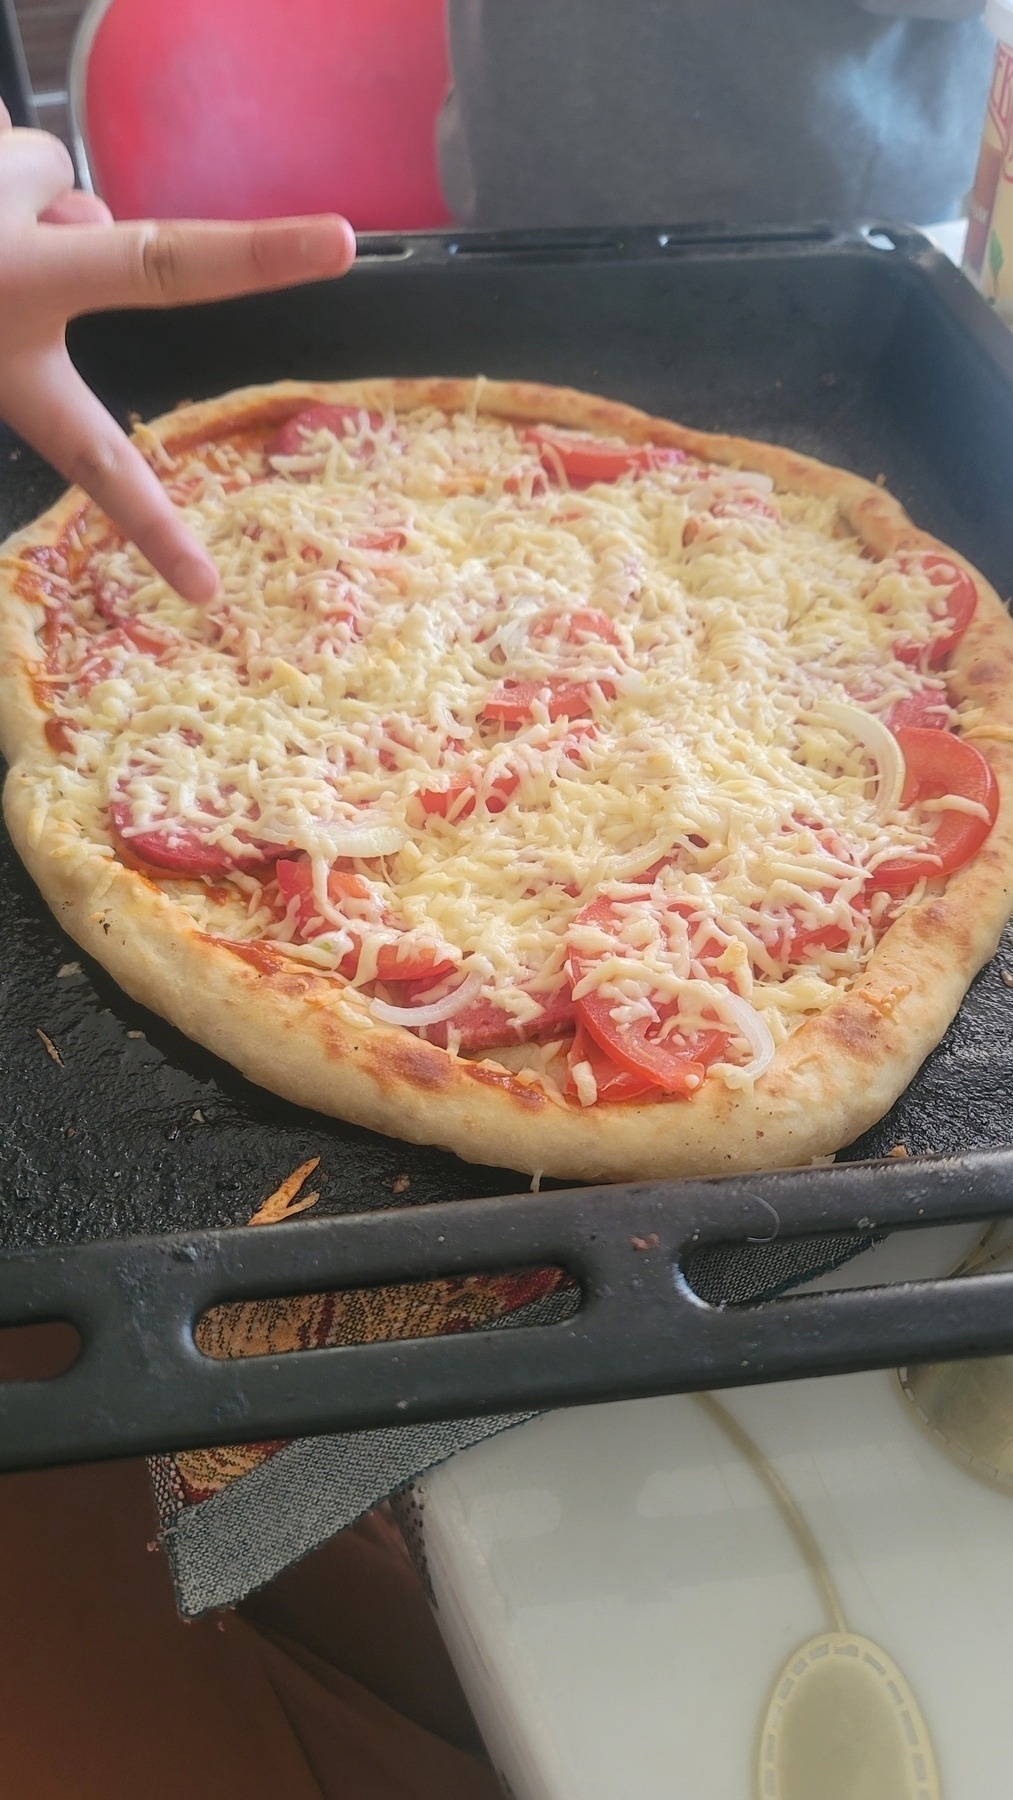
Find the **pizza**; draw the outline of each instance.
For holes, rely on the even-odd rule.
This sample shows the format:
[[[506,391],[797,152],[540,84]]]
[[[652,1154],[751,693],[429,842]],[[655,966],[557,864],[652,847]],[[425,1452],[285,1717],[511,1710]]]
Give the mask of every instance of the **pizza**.
[[[942,1034],[1009,915],[1013,877],[1013,627],[994,591],[960,556],[915,527],[883,488],[778,447],[692,431],[614,402],[533,384],[433,379],[277,384],[190,405],[136,431],[138,443],[216,560],[221,592],[204,608],[184,603],[76,490],[5,545],[0,562],[0,733],[10,768],[3,800],[11,836],[59,923],[135,997],[263,1086],[301,1105],[486,1163],[563,1178],[623,1179],[797,1165],[834,1153],[887,1111]]]

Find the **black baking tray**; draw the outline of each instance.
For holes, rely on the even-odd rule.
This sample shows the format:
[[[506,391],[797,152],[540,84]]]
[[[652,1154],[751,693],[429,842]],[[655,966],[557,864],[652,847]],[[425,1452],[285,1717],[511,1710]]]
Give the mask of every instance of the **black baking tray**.
[[[0,842],[0,1325],[70,1319],[84,1346],[72,1370],[48,1381],[0,1383],[0,1467],[529,1407],[1013,1349],[1013,1276],[773,1298],[788,1278],[831,1263],[883,1228],[991,1217],[1013,1209],[1013,993],[1003,979],[1013,943],[978,977],[955,1024],[890,1116],[831,1168],[717,1181],[529,1193],[527,1179],[329,1121],[269,1096],[132,1002],[59,931],[4,838]],[[885,481],[917,520],[970,556],[1006,596],[1013,576],[1013,341],[955,269],[917,232],[880,225],[869,230],[659,231],[435,235],[367,240],[345,281],[194,309],[97,317],[74,326],[71,348],[80,368],[120,417],[278,377],[481,373],[577,385],[701,427],[766,437]],[[580,1311],[555,1325],[226,1362],[209,1361],[193,1345],[193,1322],[216,1301],[547,1264],[568,1268],[581,1285]],[[0,428],[0,536],[30,519],[58,494],[56,477]],[[255,1207],[297,1164],[316,1155],[322,1200],[313,1214],[278,1227],[244,1228]]]

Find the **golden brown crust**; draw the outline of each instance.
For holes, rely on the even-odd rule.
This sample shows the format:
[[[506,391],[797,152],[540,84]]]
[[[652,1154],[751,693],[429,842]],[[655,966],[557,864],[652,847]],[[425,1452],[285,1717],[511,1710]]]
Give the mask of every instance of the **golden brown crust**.
[[[436,379],[280,384],[184,407],[150,426],[170,449],[237,428],[273,425],[311,401],[351,401],[408,411],[423,404],[554,423],[673,446],[714,462],[742,463],[769,474],[779,488],[836,499],[847,522],[877,557],[905,549],[943,549],[969,572],[978,590],[979,608],[947,671],[952,695],[978,709],[968,731],[993,765],[1002,795],[997,824],[976,859],[892,926],[856,986],[793,1034],[752,1091],[735,1092],[712,1080],[692,1099],[578,1108],[488,1062],[466,1061],[370,1018],[363,998],[339,980],[292,964],[261,968],[204,933],[162,887],[116,862],[82,830],[52,821],[37,805],[42,777],[56,763],[30,673],[39,656],[24,553],[55,543],[84,500],[74,491],[6,545],[0,558],[0,739],[11,766],[3,802],[13,841],[63,927],[137,998],[264,1086],[301,1104],[415,1141],[440,1144],[471,1160],[577,1179],[622,1179],[800,1164],[854,1140],[890,1107],[945,1030],[976,970],[990,957],[1013,904],[1013,626],[995,592],[965,560],[913,525],[890,494],[863,479],[775,446],[693,431],[619,403],[539,385]]]

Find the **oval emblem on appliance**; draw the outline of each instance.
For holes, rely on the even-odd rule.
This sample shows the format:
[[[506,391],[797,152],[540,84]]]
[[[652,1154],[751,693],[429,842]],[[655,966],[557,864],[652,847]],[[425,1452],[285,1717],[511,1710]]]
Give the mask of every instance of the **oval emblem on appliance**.
[[[921,1711],[906,1679],[892,1658],[872,1641],[855,1633],[834,1631],[811,1638],[793,1653],[778,1676],[764,1720],[760,1739],[757,1794],[763,1800],[871,1800],[940,1800],[941,1791],[932,1745]]]

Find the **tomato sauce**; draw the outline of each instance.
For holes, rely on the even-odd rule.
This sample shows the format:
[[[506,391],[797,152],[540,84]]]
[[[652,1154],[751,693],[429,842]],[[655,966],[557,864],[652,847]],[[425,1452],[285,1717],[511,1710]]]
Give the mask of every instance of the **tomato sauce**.
[[[257,969],[259,973],[267,975],[278,974],[290,966],[281,954],[265,941],[260,940],[237,941],[212,933],[204,933],[210,942],[227,950]]]

